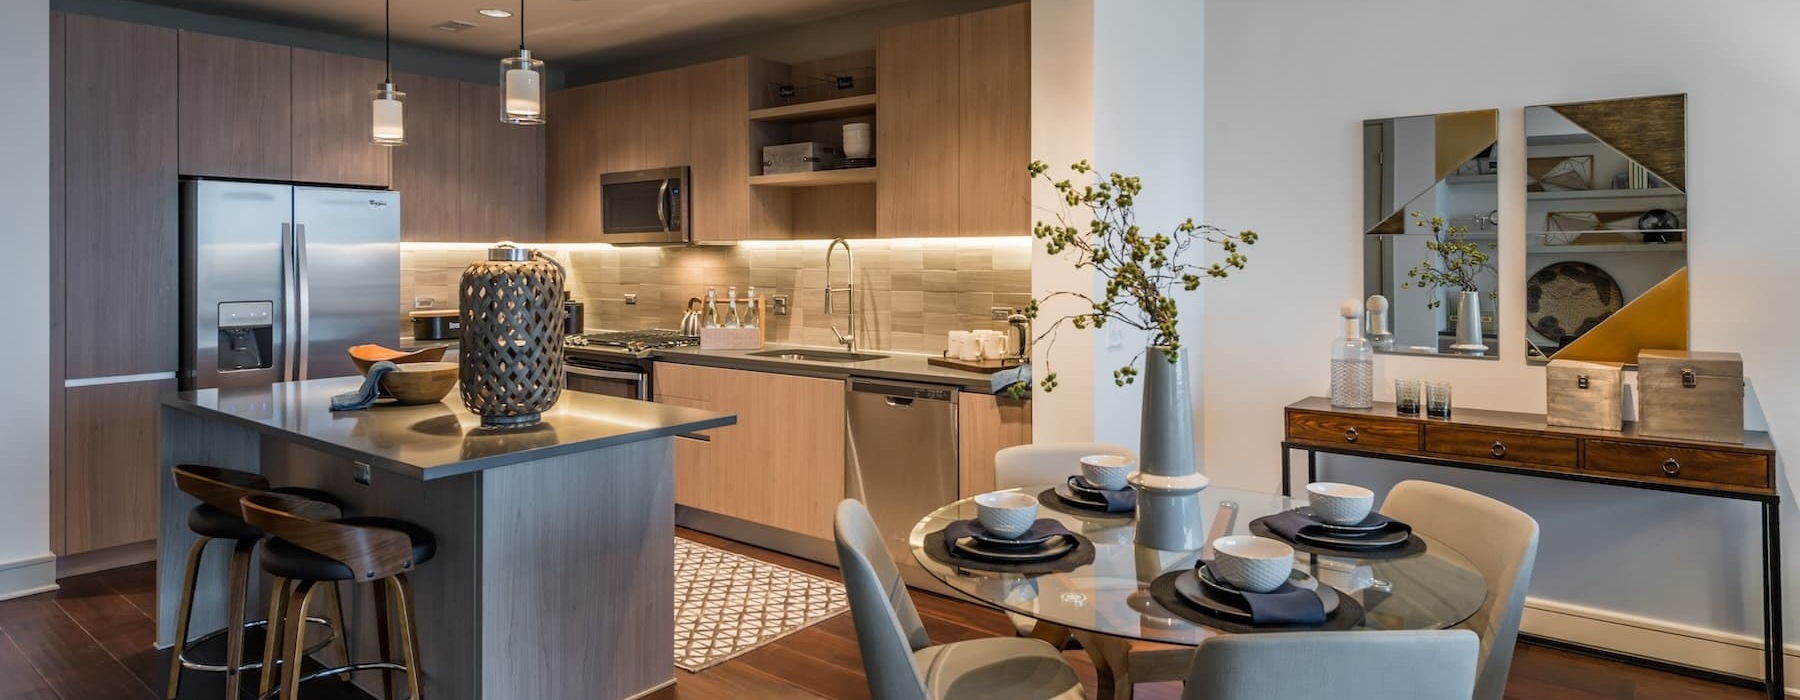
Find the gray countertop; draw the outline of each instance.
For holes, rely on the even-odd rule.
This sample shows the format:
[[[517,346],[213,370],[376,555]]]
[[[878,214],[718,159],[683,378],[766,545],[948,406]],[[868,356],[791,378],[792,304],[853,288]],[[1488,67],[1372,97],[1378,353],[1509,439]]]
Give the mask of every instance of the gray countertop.
[[[883,351],[858,351],[887,356],[881,359],[846,363],[797,360],[754,356],[749,353],[784,349],[837,351],[841,348],[815,348],[770,344],[760,350],[705,350],[694,347],[655,350],[655,361],[838,379],[852,376],[953,385],[964,391],[991,393],[991,375],[936,366],[928,363],[929,355]]]
[[[419,406],[378,405],[372,409],[332,413],[328,408],[331,397],[360,387],[360,377],[340,377],[259,386],[178,392],[165,396],[163,404],[170,409],[242,425],[264,434],[421,479],[435,479],[519,463],[735,424],[734,415],[578,392],[565,392],[537,426],[513,429],[482,429],[479,418],[463,406],[455,390],[441,402]]]

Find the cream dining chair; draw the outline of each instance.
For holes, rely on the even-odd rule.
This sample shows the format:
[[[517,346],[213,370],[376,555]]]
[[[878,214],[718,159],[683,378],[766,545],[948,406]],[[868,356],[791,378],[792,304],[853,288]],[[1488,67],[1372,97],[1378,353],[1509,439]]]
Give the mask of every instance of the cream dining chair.
[[[1086,696],[1075,673],[1055,648],[1040,640],[1014,637],[978,639],[933,646],[883,539],[863,503],[848,498],[838,505],[835,520],[835,541],[872,700],[970,700],[992,698],[1015,700],[1083,700]]]
[[[1062,482],[1070,476],[1080,472],[1079,460],[1087,455],[1105,454],[1120,455],[1135,458],[1134,451],[1122,445],[1094,442],[1060,442],[1056,443],[1032,443],[1003,448],[994,454],[996,489],[1006,489]],[[1068,630],[1054,625],[1039,625],[1038,620],[1007,611],[1008,616],[1021,636],[1034,636],[1061,647],[1069,636]]]
[[[1539,538],[1539,526],[1531,516],[1498,500],[1447,485],[1422,481],[1402,481],[1391,490],[1379,512],[1398,520],[1462,553],[1478,568],[1487,584],[1487,598],[1475,614],[1461,626],[1480,635],[1481,652],[1474,700],[1502,700]]]
[[[1480,642],[1475,634],[1466,630],[1434,630],[1430,631],[1308,632],[1212,636],[1197,648],[1182,700],[1292,700],[1298,698],[1328,698],[1335,700],[1469,700],[1475,681]]]

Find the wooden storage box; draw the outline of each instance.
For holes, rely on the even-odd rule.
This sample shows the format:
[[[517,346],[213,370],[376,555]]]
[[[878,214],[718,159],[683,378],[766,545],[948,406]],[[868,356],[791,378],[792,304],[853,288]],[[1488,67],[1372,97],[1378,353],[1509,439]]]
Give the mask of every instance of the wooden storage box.
[[[1744,437],[1743,411],[1744,381],[1742,357],[1738,353],[1661,350],[1641,350],[1638,357],[1639,433],[1646,437],[1686,439],[1741,444]]]
[[[1547,423],[1551,426],[1620,431],[1623,426],[1623,363],[1558,359],[1549,362],[1547,372]]]

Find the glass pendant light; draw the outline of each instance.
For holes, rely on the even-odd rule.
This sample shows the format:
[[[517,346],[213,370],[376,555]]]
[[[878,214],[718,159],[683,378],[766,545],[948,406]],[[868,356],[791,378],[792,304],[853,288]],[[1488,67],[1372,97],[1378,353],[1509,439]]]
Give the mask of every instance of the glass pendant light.
[[[543,61],[533,58],[525,45],[524,0],[520,0],[519,16],[520,22],[520,45],[517,54],[501,59],[501,81],[503,92],[503,113],[501,119],[504,123],[519,125],[537,125],[545,123],[544,100]]]
[[[404,93],[397,90],[392,82],[391,71],[391,0],[384,0],[384,43],[385,79],[371,94],[371,141],[375,144],[385,146],[396,146],[405,144],[404,113]]]

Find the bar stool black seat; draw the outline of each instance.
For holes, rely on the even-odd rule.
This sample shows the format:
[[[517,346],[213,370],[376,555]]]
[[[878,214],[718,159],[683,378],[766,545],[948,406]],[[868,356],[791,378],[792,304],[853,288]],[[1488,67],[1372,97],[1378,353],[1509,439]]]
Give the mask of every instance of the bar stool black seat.
[[[221,672],[226,676],[227,697],[236,697],[242,671],[260,669],[260,662],[244,663],[242,651],[246,629],[267,625],[267,620],[246,621],[245,606],[248,590],[250,560],[265,534],[242,518],[239,500],[245,496],[273,492],[330,504],[341,509],[341,500],[327,491],[298,487],[273,488],[261,474],[209,466],[183,464],[173,469],[176,488],[202,501],[188,512],[188,528],[199,536],[188,555],[177,626],[177,648],[173,650],[167,698],[172,700],[179,695],[182,669]],[[206,545],[215,539],[234,542],[228,585],[228,622],[226,628],[204,635],[190,643],[188,635],[198,570]],[[222,665],[202,664],[185,658],[190,648],[222,635],[226,638],[226,658]],[[310,621],[329,625],[339,652],[347,659],[347,645],[337,620],[343,617],[341,600],[333,589],[331,597],[337,616],[331,619],[314,618]]]
[[[342,562],[272,536],[265,543],[261,561],[265,571],[271,575],[287,579],[321,581],[346,581],[361,578]],[[378,517],[332,518],[331,523],[393,530],[405,534],[411,543],[413,566],[421,565],[434,557],[437,545],[434,534],[424,528],[408,521]]]

